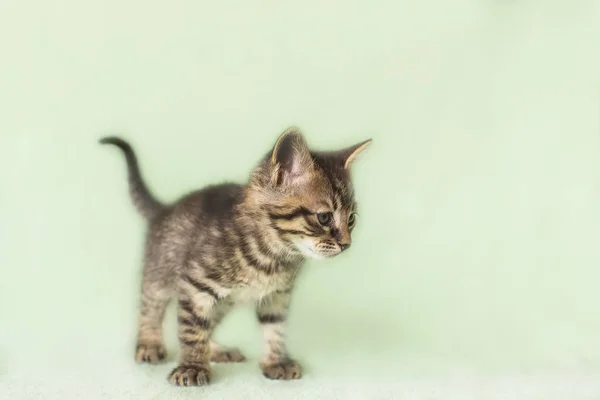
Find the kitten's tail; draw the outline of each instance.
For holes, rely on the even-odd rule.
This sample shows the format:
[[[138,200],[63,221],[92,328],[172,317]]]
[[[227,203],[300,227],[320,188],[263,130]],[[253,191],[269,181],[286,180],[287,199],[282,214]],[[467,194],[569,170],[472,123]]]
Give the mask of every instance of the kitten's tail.
[[[118,137],[112,137],[106,137],[99,140],[100,144],[108,144],[116,146],[122,150],[126,159],[128,170],[129,191],[132,201],[137,209],[146,219],[151,220],[166,207],[157,200],[153,196],[144,182],[138,165],[137,158],[130,144]]]

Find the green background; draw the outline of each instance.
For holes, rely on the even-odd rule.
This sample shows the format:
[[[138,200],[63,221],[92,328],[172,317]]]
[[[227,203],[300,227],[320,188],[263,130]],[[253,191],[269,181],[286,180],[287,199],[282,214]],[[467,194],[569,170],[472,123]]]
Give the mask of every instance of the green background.
[[[190,190],[225,180],[244,181],[252,167],[288,125],[299,125],[313,149],[338,149],[372,137],[374,141],[353,166],[360,217],[352,249],[335,260],[308,263],[295,293],[289,336],[290,349],[306,365],[308,379],[285,387],[301,390],[322,379],[352,377],[446,376],[460,373],[496,374],[544,371],[595,371],[600,363],[600,46],[600,4],[596,1],[395,1],[218,2],[114,0],[90,2],[75,1],[3,0],[0,5],[0,384],[18,398],[80,393],[145,398],[173,390],[163,381],[177,355],[173,313],[167,314],[170,365],[152,368],[132,365],[137,291],[144,225],[129,202],[124,162],[118,153],[95,143],[104,134],[120,133],[135,145],[145,177],[160,198],[169,202]],[[227,318],[219,335],[225,344],[240,346],[250,359],[246,366],[217,366],[217,388],[248,381],[245,391],[265,385],[256,366],[261,334],[248,308]]]

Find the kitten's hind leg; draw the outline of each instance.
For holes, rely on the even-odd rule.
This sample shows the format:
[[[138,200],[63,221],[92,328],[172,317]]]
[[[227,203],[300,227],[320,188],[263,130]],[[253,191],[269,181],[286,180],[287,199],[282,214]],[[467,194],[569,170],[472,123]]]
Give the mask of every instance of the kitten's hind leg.
[[[158,363],[164,360],[167,355],[163,340],[162,327],[165,310],[172,295],[171,291],[165,288],[161,288],[144,281],[142,288],[141,300],[139,312],[137,344],[135,355],[136,362]]]
[[[211,361],[216,363],[237,362],[242,362],[246,360],[246,357],[236,348],[232,348],[223,346],[213,341],[210,342]]]
[[[242,362],[246,360],[246,357],[236,348],[223,346],[211,339],[210,344],[211,361],[216,363],[235,362]],[[216,329],[226,315],[232,308],[234,306],[234,302],[229,298],[227,299],[223,299],[215,308],[213,319],[213,330]]]

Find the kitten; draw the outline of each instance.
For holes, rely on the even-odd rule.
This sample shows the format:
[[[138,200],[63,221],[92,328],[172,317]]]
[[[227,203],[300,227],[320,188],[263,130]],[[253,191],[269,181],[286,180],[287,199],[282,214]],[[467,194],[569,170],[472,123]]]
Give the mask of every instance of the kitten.
[[[118,146],[123,152],[127,161],[130,193],[135,206],[148,222],[135,359],[139,362],[158,363],[166,357],[161,325],[167,304],[172,297],[178,298],[178,336],[181,348],[179,364],[167,377],[171,383],[181,386],[205,385],[211,378],[210,362],[239,362],[246,359],[237,349],[222,346],[211,340],[211,333],[236,302],[254,301],[258,320],[263,328],[265,351],[260,366],[265,376],[272,379],[297,379],[301,377],[301,366],[289,356],[284,343],[284,326],[288,310],[293,282],[305,257],[320,258],[333,257],[350,247],[352,230],[356,223],[356,205],[348,168],[357,155],[370,144],[371,139],[338,152],[311,152],[302,135],[296,128],[290,128],[281,135],[273,148],[252,172],[248,184],[242,185],[229,183],[208,187],[188,195],[172,205],[163,205],[152,196],[142,179],[135,154],[128,143],[117,137],[102,138],[99,142]]]

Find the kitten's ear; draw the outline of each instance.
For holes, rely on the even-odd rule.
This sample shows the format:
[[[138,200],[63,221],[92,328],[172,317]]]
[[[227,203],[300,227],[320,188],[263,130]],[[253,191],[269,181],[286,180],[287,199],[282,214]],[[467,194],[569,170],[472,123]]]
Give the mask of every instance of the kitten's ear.
[[[368,139],[368,140],[347,148],[339,152],[345,169],[349,169],[351,165],[359,153],[363,151],[366,147],[372,143],[372,139]]]
[[[271,157],[271,165],[273,173],[272,178],[274,184],[278,186],[285,182],[290,182],[303,176],[308,172],[312,166],[312,158],[306,142],[300,131],[297,128],[293,127],[285,131],[278,139],[273,149]]]

